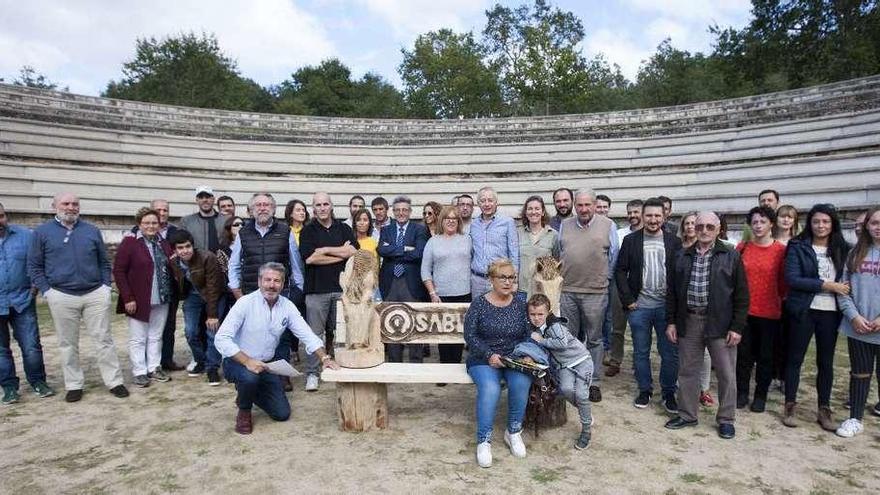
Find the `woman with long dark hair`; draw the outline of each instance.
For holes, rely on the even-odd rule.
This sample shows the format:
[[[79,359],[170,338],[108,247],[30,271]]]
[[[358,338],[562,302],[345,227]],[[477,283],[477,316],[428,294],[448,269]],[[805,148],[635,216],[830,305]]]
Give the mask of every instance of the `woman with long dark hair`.
[[[790,427],[798,426],[795,415],[801,367],[814,334],[816,339],[817,386],[818,400],[817,421],[825,430],[834,431],[838,428],[833,420],[830,405],[830,399],[833,382],[833,361],[841,316],[838,310],[836,296],[850,294],[849,284],[841,282],[849,246],[843,238],[840,220],[836,208],[829,204],[816,204],[808,213],[803,231],[789,242],[785,262],[785,279],[790,288],[785,304],[785,308],[791,325],[791,332],[786,370],[784,415],[783,424]]]
[[[843,313],[840,329],[848,338],[848,346],[851,370],[850,389],[850,417],[842,423],[835,433],[842,437],[851,437],[863,431],[862,419],[876,361],[880,363],[880,208],[874,207],[866,214],[859,230],[856,245],[849,255],[842,280],[849,283],[851,288],[850,294],[836,296]]]

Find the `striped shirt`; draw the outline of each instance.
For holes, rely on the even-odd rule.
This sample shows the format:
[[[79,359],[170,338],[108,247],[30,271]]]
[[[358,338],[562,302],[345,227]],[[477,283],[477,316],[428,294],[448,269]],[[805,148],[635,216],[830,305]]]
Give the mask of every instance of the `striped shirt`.
[[[687,306],[690,308],[706,308],[708,305],[709,277],[712,253],[714,249],[714,245],[701,255],[698,251],[695,250],[687,292]]]

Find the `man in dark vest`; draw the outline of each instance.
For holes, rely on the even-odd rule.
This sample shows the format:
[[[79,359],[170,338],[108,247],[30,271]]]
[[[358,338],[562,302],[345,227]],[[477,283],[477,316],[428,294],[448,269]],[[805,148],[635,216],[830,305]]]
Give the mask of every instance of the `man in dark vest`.
[[[254,219],[243,226],[232,246],[228,268],[229,288],[237,299],[248,293],[258,290],[258,279],[259,267],[268,262],[281,263],[287,271],[289,283],[284,292],[295,304],[303,298],[303,278],[302,261],[293,234],[286,223],[275,219],[276,201],[270,193],[255,193],[247,203]],[[276,359],[289,359],[292,336],[286,331],[280,341]],[[284,388],[290,389],[288,381]]]

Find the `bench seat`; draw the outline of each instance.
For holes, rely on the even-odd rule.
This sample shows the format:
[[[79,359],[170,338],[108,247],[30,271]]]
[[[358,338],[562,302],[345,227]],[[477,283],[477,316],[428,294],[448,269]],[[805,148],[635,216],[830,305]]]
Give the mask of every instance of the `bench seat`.
[[[321,377],[324,382],[362,383],[454,383],[473,384],[472,379],[467,373],[465,364],[429,363],[383,363],[375,367],[359,369],[343,368],[339,370],[325,369],[322,373]]]

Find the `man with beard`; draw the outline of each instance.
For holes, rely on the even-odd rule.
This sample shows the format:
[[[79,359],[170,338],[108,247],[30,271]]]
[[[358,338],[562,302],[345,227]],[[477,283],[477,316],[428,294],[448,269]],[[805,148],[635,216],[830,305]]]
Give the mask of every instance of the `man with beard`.
[[[313,220],[304,226],[300,234],[300,253],[305,263],[304,292],[309,326],[320,338],[329,340],[328,348],[332,348],[332,338],[336,323],[336,306],[342,295],[339,279],[348,258],[352,256],[359,247],[352,229],[333,217],[333,206],[330,196],[324,192],[318,192],[313,195]],[[307,354],[306,379],[306,391],[317,391],[319,384],[319,366],[318,357],[313,354]],[[373,204],[374,212],[378,203],[374,199]]]
[[[382,228],[391,224],[391,220],[388,214],[388,208],[389,206],[387,200],[383,197],[380,196],[373,199],[371,203],[371,210],[373,214],[373,232],[372,237],[378,242],[380,234]]]
[[[236,386],[238,411],[236,419],[235,431],[240,434],[249,434],[253,431],[252,406],[256,405],[265,411],[274,421],[286,421],[290,415],[290,404],[284,392],[278,375],[270,374],[266,363],[274,357],[281,335],[289,330],[305,344],[306,352],[325,367],[336,369],[340,368],[325,351],[321,339],[314,334],[292,302],[280,295],[285,283],[285,266],[271,262],[258,267],[259,290],[244,296],[231,308],[216,335],[215,346],[224,359],[223,364],[225,377]]]
[[[572,213],[573,193],[571,189],[567,188],[559,188],[553,192],[553,201],[557,214],[551,219],[550,226],[559,232],[560,225],[563,220],[570,217]]]
[[[605,372],[605,376],[612,377],[619,373],[624,353],[625,333],[627,322],[626,315],[621,304],[616,285],[610,293],[612,316],[612,328]],[[624,238],[631,233],[635,232],[642,228],[642,215],[643,201],[639,199],[628,201],[626,206],[628,226],[620,228],[617,232],[619,244],[622,245]],[[611,283],[614,284],[614,278]]]
[[[78,402],[83,396],[84,376],[79,359],[79,330],[82,322],[95,341],[98,367],[104,382],[114,396],[123,398],[130,394],[125,387],[110,327],[111,293],[111,266],[100,230],[93,225],[79,219],[80,199],[69,191],[56,194],[52,203],[56,213],[55,217],[36,228],[28,255],[27,264],[31,281],[47,299],[57,334],[65,383],[67,402]]]
[[[247,204],[254,220],[244,225],[232,245],[228,269],[228,286],[236,299],[258,289],[258,268],[269,262],[280,263],[290,275],[288,279],[289,299],[295,303],[303,298],[303,276],[302,261],[294,235],[285,223],[275,219],[277,203],[270,193],[255,193]],[[292,336],[286,331],[282,336],[277,358],[286,360],[290,358]],[[285,389],[290,390],[289,380],[284,380]],[[194,372],[196,373],[205,368],[197,366]],[[209,375],[209,381],[217,377]]]
[[[11,347],[10,330],[20,348],[26,378],[35,393],[40,397],[48,397],[54,395],[54,391],[47,385],[42,348],[40,340],[34,293],[27,273],[25,260],[34,235],[29,229],[9,223],[4,207],[0,203],[0,385],[3,389],[2,404],[6,405],[14,403],[20,399],[19,390],[19,379],[16,374]]]
[[[468,194],[463,194],[456,197],[456,202],[455,204],[457,207],[463,232],[468,233],[470,232],[470,228],[474,207],[474,200],[472,196]]]
[[[196,202],[198,206],[198,212],[181,218],[180,228],[189,231],[192,235],[197,249],[206,250],[216,253],[220,246],[221,235],[223,231],[226,217],[214,210],[214,194],[212,188],[203,185],[196,188]]]
[[[354,226],[353,221],[354,215],[360,210],[365,208],[365,199],[359,195],[355,195],[350,198],[348,205],[349,209],[349,217],[343,222],[354,230]]]

